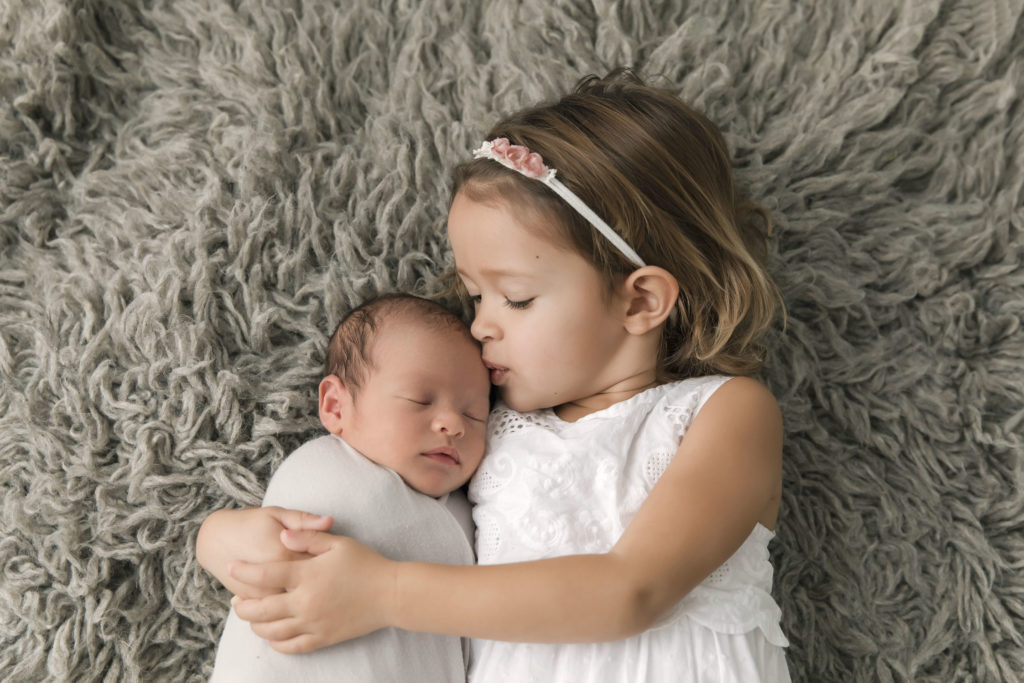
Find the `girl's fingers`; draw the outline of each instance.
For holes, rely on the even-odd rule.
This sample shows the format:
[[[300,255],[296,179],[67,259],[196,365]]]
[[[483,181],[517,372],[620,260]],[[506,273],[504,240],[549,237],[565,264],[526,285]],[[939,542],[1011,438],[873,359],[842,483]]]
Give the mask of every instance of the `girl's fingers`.
[[[308,635],[299,623],[294,619],[287,618],[275,621],[265,622],[254,622],[250,624],[253,633],[263,639],[272,643],[277,642],[285,642],[304,635]]]
[[[332,549],[338,541],[339,537],[324,532],[308,530],[296,531],[286,530],[281,533],[281,543],[289,550],[300,553],[307,553],[313,555],[320,555]]]
[[[235,595],[241,599],[258,599],[283,592],[279,589],[267,589],[235,582],[236,586]]]
[[[319,515],[297,510],[277,507],[273,509],[273,516],[287,529],[299,530],[306,529],[321,531],[326,531],[330,529],[333,523],[333,519],[329,516]]]
[[[297,562],[285,561],[254,564],[243,562],[237,562],[230,564],[228,568],[229,576],[239,582],[260,589],[276,592],[284,591],[293,589],[298,583],[298,571]]]
[[[253,624],[277,621],[292,618],[292,612],[288,593],[281,593],[257,599],[232,598],[231,604],[237,616],[243,620]]]
[[[317,639],[310,634],[303,634],[285,641],[270,641],[270,647],[276,651],[283,654],[298,654],[311,652],[327,644]]]
[[[318,531],[328,531],[333,524],[333,517],[322,515],[315,515],[311,513],[301,512],[299,518],[294,526],[286,525],[288,528],[299,529],[306,529]]]

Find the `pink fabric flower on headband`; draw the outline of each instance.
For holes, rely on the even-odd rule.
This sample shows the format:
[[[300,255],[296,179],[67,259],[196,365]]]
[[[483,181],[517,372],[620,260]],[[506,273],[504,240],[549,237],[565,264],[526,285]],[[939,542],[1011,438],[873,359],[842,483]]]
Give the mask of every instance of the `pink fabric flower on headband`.
[[[490,150],[497,161],[504,160],[509,167],[530,178],[541,178],[548,170],[541,157],[538,153],[532,152],[525,146],[511,145],[507,138],[497,138],[491,142]]]
[[[633,264],[638,267],[643,267],[645,263],[633,248],[628,245],[619,235],[578,196],[556,178],[556,170],[545,165],[541,155],[531,152],[526,146],[512,145],[508,139],[502,137],[489,141],[484,141],[473,153],[475,158],[486,158],[497,162],[527,177],[538,180],[543,183],[560,197],[585,219]]]

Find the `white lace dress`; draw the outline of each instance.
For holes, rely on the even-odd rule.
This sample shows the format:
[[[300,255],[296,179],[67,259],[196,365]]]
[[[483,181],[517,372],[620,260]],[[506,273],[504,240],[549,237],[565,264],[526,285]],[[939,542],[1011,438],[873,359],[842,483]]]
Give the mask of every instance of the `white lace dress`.
[[[703,403],[729,378],[716,376],[691,379],[656,387],[572,423],[560,420],[550,409],[519,414],[500,403],[491,414],[488,430],[488,454],[469,487],[477,531],[477,556],[480,565],[523,561],[573,554],[606,552],[615,544],[671,460],[685,432]],[[625,640],[590,644],[525,644],[474,639],[470,681],[474,683],[531,683],[651,682],[674,681],[718,683],[789,682],[784,652],[788,643],[780,627],[780,609],[770,595],[773,574],[767,547],[774,533],[758,524],[735,554],[679,602],[651,630]]]

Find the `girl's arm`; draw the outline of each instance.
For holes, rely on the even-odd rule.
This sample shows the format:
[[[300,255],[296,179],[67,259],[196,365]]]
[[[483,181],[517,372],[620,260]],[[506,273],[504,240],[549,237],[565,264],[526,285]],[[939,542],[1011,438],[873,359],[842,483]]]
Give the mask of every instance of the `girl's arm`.
[[[281,542],[281,532],[286,529],[304,529],[326,531],[331,528],[331,518],[278,507],[222,510],[210,514],[200,527],[196,542],[196,552],[199,563],[233,593],[241,597],[254,598],[265,596],[277,591],[248,585],[230,576],[229,567],[233,562],[273,562],[309,558],[310,555],[289,550]]]
[[[289,592],[259,600],[236,603],[236,613],[253,622],[253,630],[282,652],[303,652],[390,625],[412,630],[512,641],[549,642],[582,642],[620,639],[643,631],[734,553],[758,521],[772,527],[780,498],[782,427],[777,403],[766,389],[751,379],[735,378],[716,391],[692,423],[673,460],[617,544],[607,554],[570,556],[515,564],[469,567],[391,562],[349,539],[286,533],[282,539],[294,550],[307,550],[318,556],[309,562],[234,566],[232,576],[256,585],[283,587]]]

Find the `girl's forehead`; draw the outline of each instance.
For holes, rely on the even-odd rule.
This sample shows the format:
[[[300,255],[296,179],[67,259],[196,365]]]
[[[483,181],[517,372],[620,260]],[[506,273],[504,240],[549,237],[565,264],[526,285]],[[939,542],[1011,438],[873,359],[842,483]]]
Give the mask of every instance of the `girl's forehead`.
[[[459,193],[450,207],[448,229],[451,237],[453,222],[459,227],[464,222],[471,226],[498,224],[505,226],[512,226],[536,239],[544,241],[558,248],[569,248],[566,232],[562,217],[543,206],[538,205],[528,197],[518,200],[513,197],[490,196],[480,197]],[[520,235],[514,231],[504,231],[511,240]]]
[[[557,229],[544,221],[540,216],[523,221],[518,214],[503,206],[475,203],[476,205],[454,206],[448,225],[448,232],[457,268],[460,272],[470,269],[484,274],[510,277],[532,275],[538,267],[565,257],[575,255],[575,251],[555,237]]]

